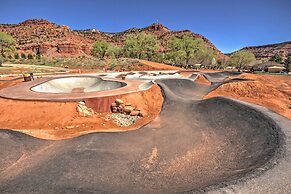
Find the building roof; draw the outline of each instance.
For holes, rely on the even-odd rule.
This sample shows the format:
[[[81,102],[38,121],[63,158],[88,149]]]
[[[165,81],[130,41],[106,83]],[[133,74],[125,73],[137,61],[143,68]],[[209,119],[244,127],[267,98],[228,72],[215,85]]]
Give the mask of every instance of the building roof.
[[[266,68],[274,66],[284,67],[284,64],[280,64],[272,61],[266,61],[268,62],[264,62],[259,64],[254,65],[254,67],[261,68]]]
[[[268,69],[286,69],[284,67],[280,66],[272,66],[268,67]]]

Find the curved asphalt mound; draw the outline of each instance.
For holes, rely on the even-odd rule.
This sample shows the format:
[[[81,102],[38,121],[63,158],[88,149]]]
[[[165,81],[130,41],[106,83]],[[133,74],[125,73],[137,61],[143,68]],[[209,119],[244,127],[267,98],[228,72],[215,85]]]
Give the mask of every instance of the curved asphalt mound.
[[[200,74],[194,73],[193,73],[189,78],[189,79],[193,80]]]
[[[217,82],[221,82],[225,80],[227,77],[232,76],[237,76],[241,74],[242,73],[236,72],[217,72],[213,73],[203,73],[206,77],[207,79],[213,83]]]
[[[203,86],[186,79],[165,79],[156,81],[162,89],[164,94],[164,104],[159,120],[137,130],[121,133],[94,133],[67,140],[57,141],[49,141],[36,139],[20,133],[9,131],[0,131],[0,146],[6,148],[0,150],[0,193],[7,193],[158,193],[168,193],[192,191],[202,191],[209,186],[218,185],[227,181],[237,179],[244,176],[257,168],[264,166],[277,152],[283,141],[280,135],[280,130],[277,124],[267,116],[251,107],[229,99],[219,97],[201,101],[202,96],[218,86]]]

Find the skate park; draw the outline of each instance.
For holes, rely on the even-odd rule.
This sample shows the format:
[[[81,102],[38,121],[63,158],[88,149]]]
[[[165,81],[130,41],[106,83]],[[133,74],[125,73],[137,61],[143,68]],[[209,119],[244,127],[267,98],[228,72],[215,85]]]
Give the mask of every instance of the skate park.
[[[288,181],[290,177],[290,128],[291,124],[289,119],[260,106],[228,97],[216,97],[205,99],[203,97],[220,86],[232,82],[242,82],[248,80],[236,77],[240,74],[229,72],[207,73],[194,72],[182,73],[178,71],[164,72],[156,72],[111,74],[50,76],[19,84],[0,90],[0,97],[17,101],[47,101],[52,102],[56,101],[66,106],[67,102],[84,100],[86,104],[91,105],[95,111],[106,112],[110,111],[110,104],[119,98],[136,93],[146,93],[157,87],[161,93],[162,98],[162,105],[158,116],[133,130],[118,132],[98,132],[83,133],[78,136],[56,140],[41,138],[14,130],[5,129],[0,131],[1,147],[5,146],[6,150],[1,150],[0,170],[0,191],[7,193],[24,193],[38,192],[61,193],[65,192],[76,193],[114,193],[198,193],[202,192],[217,193],[226,192],[259,193],[288,190]],[[209,84],[200,84],[199,79],[209,82]],[[94,107],[94,103],[99,105]]]

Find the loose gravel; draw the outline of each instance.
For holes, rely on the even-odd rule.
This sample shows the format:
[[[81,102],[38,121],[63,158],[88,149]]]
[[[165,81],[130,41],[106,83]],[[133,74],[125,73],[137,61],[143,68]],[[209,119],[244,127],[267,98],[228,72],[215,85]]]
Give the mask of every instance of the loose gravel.
[[[110,120],[116,124],[116,125],[121,126],[129,126],[134,124],[138,118],[138,116],[124,115],[126,114],[118,113],[110,113],[112,114],[107,114],[105,118],[106,120]]]

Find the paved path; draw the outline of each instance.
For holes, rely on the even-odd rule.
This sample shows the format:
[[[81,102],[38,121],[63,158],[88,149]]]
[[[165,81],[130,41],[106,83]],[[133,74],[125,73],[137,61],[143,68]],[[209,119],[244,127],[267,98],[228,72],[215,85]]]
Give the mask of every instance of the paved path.
[[[211,86],[204,86],[185,79],[166,79],[156,81],[162,89],[165,97],[162,111],[159,117],[148,125],[137,130],[123,133],[94,133],[67,140],[57,141],[49,141],[37,139],[17,132],[0,130],[0,193],[146,193],[205,192],[263,193],[270,192],[287,193],[291,180],[290,165],[290,120],[280,116],[264,108],[226,98],[218,97],[206,100],[200,100],[203,96],[221,84],[217,83]]]

